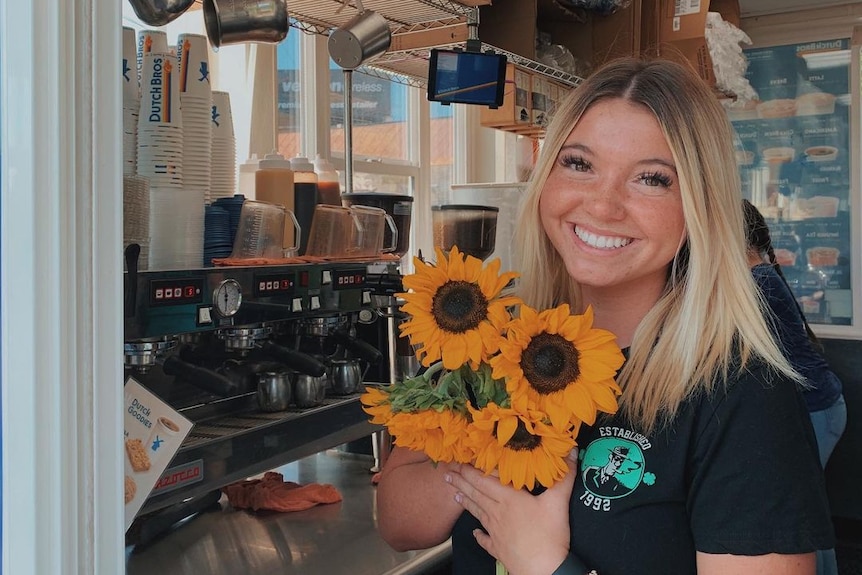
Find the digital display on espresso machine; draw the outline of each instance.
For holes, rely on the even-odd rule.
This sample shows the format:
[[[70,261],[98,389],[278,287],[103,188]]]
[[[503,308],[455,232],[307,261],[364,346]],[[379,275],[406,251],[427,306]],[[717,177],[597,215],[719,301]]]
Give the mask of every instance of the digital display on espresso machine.
[[[332,271],[332,285],[334,290],[355,289],[365,287],[367,280],[367,272],[364,267],[355,269],[341,269]]]
[[[203,303],[203,286],[204,282],[203,278],[179,278],[177,279],[167,279],[153,280],[150,282],[149,295],[149,302],[151,306],[167,306]]]
[[[282,273],[278,274],[254,274],[254,294],[259,297],[291,295],[294,289],[296,278],[295,273]]]

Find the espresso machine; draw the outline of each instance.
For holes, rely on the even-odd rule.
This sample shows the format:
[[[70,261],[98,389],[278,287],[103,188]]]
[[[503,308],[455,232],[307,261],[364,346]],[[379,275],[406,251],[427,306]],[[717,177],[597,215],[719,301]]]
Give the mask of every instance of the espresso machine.
[[[397,261],[350,261],[271,266],[237,266],[161,271],[137,271],[135,245],[127,247],[124,281],[124,379],[132,377],[195,424],[142,508],[128,533],[159,530],[218,501],[221,487],[330,448],[367,437],[383,429],[370,423],[358,400],[365,385],[391,383],[397,375],[396,330],[399,319],[395,294],[403,290]],[[291,402],[286,409],[262,410],[258,388],[259,376],[277,371],[299,379],[323,380],[331,385],[329,373],[345,362],[358,364],[364,377],[353,389],[329,387],[317,402]]]

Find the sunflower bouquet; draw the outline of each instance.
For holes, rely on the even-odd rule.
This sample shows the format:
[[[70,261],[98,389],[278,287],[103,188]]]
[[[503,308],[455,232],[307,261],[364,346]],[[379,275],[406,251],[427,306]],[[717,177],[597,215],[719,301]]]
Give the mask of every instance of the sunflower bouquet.
[[[505,286],[519,274],[512,272],[500,273],[499,258],[487,264],[454,248],[447,254],[437,248],[437,264],[415,259],[416,272],[402,280],[408,293],[398,294],[406,301],[402,308],[410,317],[400,327],[403,336],[408,337],[426,371],[412,378],[389,386],[368,386],[360,400],[372,423],[387,426],[395,445],[425,452],[433,462],[469,463],[488,474],[496,471],[502,483],[532,489],[538,484],[549,488],[567,473],[566,457],[574,446],[581,423],[593,424],[598,412],[615,413],[620,390],[614,378],[624,359],[612,332],[592,328],[592,310],[575,316],[566,304],[540,311],[533,309],[514,296],[503,294]]]

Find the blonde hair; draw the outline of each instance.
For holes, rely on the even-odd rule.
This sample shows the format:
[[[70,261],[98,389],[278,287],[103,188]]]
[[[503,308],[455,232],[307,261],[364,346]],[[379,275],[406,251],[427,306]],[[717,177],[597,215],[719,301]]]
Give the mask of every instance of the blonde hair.
[[[732,129],[720,104],[705,84],[690,70],[672,61],[625,59],[610,62],[580,84],[559,107],[548,129],[544,145],[527,191],[514,242],[519,249],[521,278],[519,290],[526,303],[541,309],[568,302],[575,310],[584,310],[579,288],[546,235],[539,216],[539,203],[544,184],[567,137],[587,109],[600,100],[621,99],[644,106],[655,115],[671,149],[679,180],[687,236],[671,266],[665,292],[636,328],[626,363],[618,379],[623,391],[619,406],[630,422],[647,432],[670,421],[684,400],[699,392],[712,390],[717,381],[726,380],[733,370],[742,370],[755,356],[783,376],[799,379],[780,351],[762,315],[762,301],[747,264],[739,179],[732,144]]]

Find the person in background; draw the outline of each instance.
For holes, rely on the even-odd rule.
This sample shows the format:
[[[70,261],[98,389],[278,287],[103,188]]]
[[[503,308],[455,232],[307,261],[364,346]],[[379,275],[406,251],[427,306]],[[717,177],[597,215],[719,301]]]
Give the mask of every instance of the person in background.
[[[743,199],[743,207],[748,248],[748,258],[752,274],[762,294],[770,312],[775,332],[784,353],[793,368],[805,378],[807,386],[803,393],[816,437],[821,466],[825,469],[829,458],[845,429],[847,420],[846,404],[842,392],[842,383],[830,369],[822,353],[822,346],[813,332],[789,286],[774,253],[770,232],[764,217],[751,202]],[[834,549],[817,552],[817,575],[837,575],[838,571]]]
[[[514,575],[748,575],[814,575],[816,550],[835,546],[816,442],[799,385],[801,379],[784,357],[758,307],[757,289],[747,265],[740,186],[728,119],[713,93],[689,68],[669,61],[622,59],[603,66],[573,90],[556,111],[528,187],[513,244],[520,248],[518,294],[531,306],[541,310],[567,302],[576,314],[592,307],[595,327],[612,331],[628,359],[616,378],[622,390],[619,412],[582,427],[566,478],[540,494],[514,489],[468,465],[434,464],[422,453],[395,447],[382,471],[377,496],[379,532],[397,550],[431,547],[452,537],[454,575],[494,574],[496,558]],[[597,478],[596,468],[606,467],[616,453],[614,490]]]

